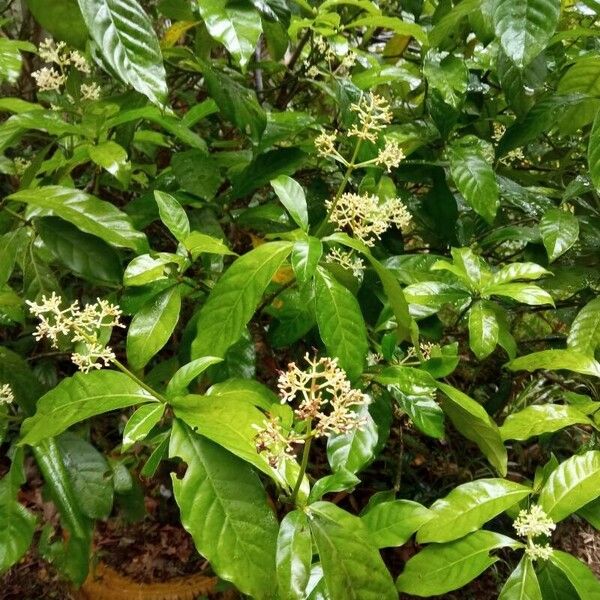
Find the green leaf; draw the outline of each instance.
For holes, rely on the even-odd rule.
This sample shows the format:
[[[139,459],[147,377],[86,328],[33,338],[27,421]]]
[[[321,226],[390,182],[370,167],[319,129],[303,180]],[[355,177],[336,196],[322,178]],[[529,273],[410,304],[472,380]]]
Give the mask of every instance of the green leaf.
[[[21,73],[22,61],[21,50],[32,52],[36,50],[35,46],[27,42],[19,40],[13,40],[3,36],[0,39],[0,83],[6,82],[15,83],[18,79]]]
[[[296,277],[300,283],[306,283],[313,277],[323,252],[323,246],[321,240],[310,235],[307,239],[301,239],[296,241],[293,247],[290,260]]]
[[[235,255],[235,253],[229,249],[225,243],[219,239],[197,231],[192,231],[183,241],[184,245],[190,254],[192,259],[196,259],[199,255],[203,253],[223,255]]]
[[[600,191],[600,112],[598,112],[594,121],[592,129],[589,136],[588,155],[587,153],[589,171],[591,180],[597,191]]]
[[[445,498],[437,500],[430,509],[434,514],[432,519],[427,522],[417,533],[417,543],[436,542],[449,542],[479,529],[491,519],[508,509],[532,493],[530,488],[508,480],[498,479],[482,479],[462,484],[454,488]]]
[[[333,504],[320,501],[308,506],[310,528],[318,551],[328,592],[332,598],[355,600],[395,600],[397,596],[391,577],[377,549],[370,540],[368,530],[359,518],[349,514]]]
[[[559,522],[596,498],[600,495],[600,451],[589,451],[579,455],[573,456],[561,463],[549,476],[540,493],[538,502],[553,521]]]
[[[369,531],[371,540],[379,548],[400,546],[407,542],[414,532],[427,523],[434,515],[430,510],[418,503],[407,500],[396,500],[378,503],[360,518]]]
[[[368,348],[366,328],[359,304],[353,294],[324,269],[318,267],[315,278],[315,306],[317,323],[321,337],[330,356],[338,358],[340,367],[345,370],[351,380],[355,379],[362,373]]]
[[[499,296],[508,297],[520,302],[530,305],[542,305],[546,304],[555,305],[551,295],[539,286],[533,284],[521,283],[502,283],[504,284],[490,285],[486,286],[482,292],[487,297],[494,295]]]
[[[93,282],[102,282],[117,285],[121,282],[123,273],[119,256],[115,250],[105,242],[97,237],[84,233],[68,222],[56,217],[44,217],[35,221],[35,228],[46,246],[59,261],[75,274]]]
[[[570,331],[567,340],[568,347],[580,353],[593,358],[596,350],[600,345],[600,297],[592,300],[583,307],[572,322]]]
[[[554,370],[570,370],[579,373],[600,377],[600,363],[588,356],[574,350],[562,350],[548,350],[537,352],[512,360],[506,365],[509,369],[514,371],[521,370],[526,370],[531,372],[539,369]]]
[[[305,195],[303,188],[293,179],[285,175],[281,175],[269,182],[280,200],[299,227],[306,231],[308,230],[308,213]]]
[[[167,101],[166,73],[163,65],[159,42],[150,19],[136,0],[77,0],[88,30],[103,58],[109,66],[122,80],[147,97],[155,104],[164,105]]]
[[[364,405],[358,410],[364,422],[360,429],[355,429],[348,433],[331,435],[327,441],[327,455],[330,466],[334,472],[343,469],[351,473],[355,474],[364,468],[374,458],[378,440],[377,426],[370,414],[368,405]]]
[[[499,189],[488,155],[490,151],[487,143],[470,134],[451,144],[448,149],[448,155],[450,162],[450,171],[458,189],[472,208],[489,223],[493,223],[499,204]]]
[[[112,509],[113,501],[113,483],[109,478],[110,468],[104,456],[90,444],[76,434],[65,432],[55,440],[62,455],[62,459],[72,485],[73,492],[77,498],[79,506],[83,514],[91,519],[104,519],[108,517]]]
[[[199,552],[209,560],[212,567],[220,578],[233,582],[241,593],[250,595],[258,600],[272,598],[274,594],[276,544],[278,531],[276,518],[267,502],[267,497],[259,479],[250,466],[208,440],[194,433],[184,424],[176,420],[173,424],[169,453],[170,458],[179,457],[188,465],[182,480],[173,474],[173,491],[181,513],[182,524],[190,533]]]
[[[567,598],[577,598],[578,594],[565,575],[562,571],[549,561],[545,561],[542,567],[537,573],[538,579],[544,600],[563,600]]]
[[[13,455],[10,470],[0,481],[0,574],[3,574],[21,558],[30,546],[35,531],[36,521],[36,516],[18,502],[17,498],[20,487],[25,480],[23,472],[23,453],[21,449]]]
[[[92,161],[112,175],[125,186],[129,185],[131,173],[131,165],[128,161],[128,155],[124,148],[115,142],[111,141],[106,141],[89,148],[89,154]]]
[[[442,407],[445,413],[459,432],[468,439],[476,443],[490,462],[503,477],[507,473],[507,454],[497,426],[481,405],[459,390],[446,384],[436,382],[437,387],[445,394],[446,398],[442,399]]]
[[[35,415],[26,419],[23,423],[21,431],[22,437],[20,444],[34,445],[43,440],[61,433],[72,425],[96,415],[134,405],[156,400],[150,393],[140,387],[123,373],[108,370],[100,370],[87,373],[77,373],[73,376],[65,379],[39,399]]]
[[[15,397],[15,402],[21,409],[25,415],[30,415],[35,412],[37,399],[42,395],[42,387],[27,361],[14,352],[4,347],[0,346],[0,381],[4,384],[9,384]]]
[[[480,301],[474,304],[469,311],[468,328],[469,326],[469,344],[474,353],[479,360],[483,360],[493,352],[498,342],[499,326],[494,310],[488,307],[485,303]]]
[[[173,235],[177,241],[182,242],[187,239],[190,233],[190,224],[186,212],[180,203],[172,196],[164,192],[155,190],[154,195],[158,208],[161,220]]]
[[[128,363],[136,370],[142,369],[150,360],[169,340],[178,322],[181,305],[181,295],[178,287],[174,286],[161,292],[144,305],[140,311],[136,313],[128,329],[126,348]]]
[[[160,280],[166,280],[173,270],[176,271],[184,264],[185,260],[181,256],[171,253],[161,252],[154,255],[145,254],[135,257],[127,266],[124,273],[123,282],[125,286],[142,286]]]
[[[252,55],[262,32],[262,27],[260,15],[254,8],[241,3],[231,4],[226,4],[220,0],[200,0],[197,4],[200,14],[210,35],[225,46],[238,64],[244,69]]]
[[[600,582],[590,568],[575,557],[567,553],[555,549],[550,559],[551,563],[563,572],[579,596],[580,600],[596,600],[600,599]]]
[[[522,410],[509,415],[499,429],[503,440],[526,440],[547,433],[554,432],[569,426],[577,424],[593,425],[593,422],[574,406],[553,404],[531,405]]]
[[[502,284],[517,280],[536,280],[547,275],[553,274],[536,263],[527,262],[522,263],[510,263],[502,267],[494,273],[490,281],[490,285]]]
[[[369,28],[380,28],[389,29],[400,35],[413,37],[423,45],[427,44],[427,36],[423,28],[416,24],[403,21],[396,17],[374,15],[358,18],[357,20],[345,25],[345,29],[350,29],[366,27]]]
[[[77,189],[58,186],[45,186],[34,189],[21,190],[8,197],[9,200],[23,202],[38,208],[49,210],[55,215],[71,223],[83,232],[95,235],[110,244],[119,247],[129,248],[140,254],[147,250],[148,246],[146,236],[134,228],[128,216],[113,205]]]
[[[171,165],[176,179],[182,189],[203,199],[210,200],[214,198],[219,189],[222,179],[219,170],[219,164],[203,149],[193,149],[188,151],[176,153],[171,160]]]
[[[312,557],[312,542],[307,515],[299,510],[294,510],[286,515],[281,523],[277,540],[276,564],[277,568],[278,597],[282,600],[304,600],[310,576]]]
[[[538,580],[532,562],[527,556],[523,556],[516,568],[511,574],[504,585],[500,593],[498,600],[542,600],[542,594]]]
[[[161,419],[165,410],[165,405],[158,403],[148,403],[138,408],[131,416],[128,420],[123,431],[123,436],[121,452],[124,452],[130,448],[137,442],[144,440],[152,429]]]
[[[579,237],[579,222],[576,216],[564,210],[553,208],[545,212],[539,224],[540,231],[550,262],[554,261],[572,247]]]
[[[525,67],[545,48],[556,29],[560,12],[560,0],[526,0],[522,2],[518,0],[497,0],[494,5],[493,17],[495,32],[506,55],[520,68]]]
[[[410,559],[405,565],[404,570],[396,581],[396,586],[400,592],[422,596],[440,595],[462,587],[468,583],[497,561],[496,557],[490,556],[490,550],[506,547],[518,547],[523,545],[508,537],[489,531],[481,530],[470,534],[458,540],[444,544],[436,544],[428,546]]]
[[[174,397],[187,394],[187,386],[209,367],[222,361],[223,358],[207,356],[194,360],[179,368],[168,383],[166,393],[168,397]]]
[[[288,242],[271,242],[259,246],[236,260],[224,274],[213,289],[198,318],[196,336],[192,343],[191,351],[192,359],[208,356],[223,357],[228,348],[240,338],[247,324],[252,317],[266,288],[291,250],[292,244]]]
[[[86,26],[84,22],[76,0],[53,0],[53,2],[47,2],[44,0],[27,0],[27,4],[36,21],[56,39],[65,41],[70,45],[82,49],[84,48],[88,38]]]

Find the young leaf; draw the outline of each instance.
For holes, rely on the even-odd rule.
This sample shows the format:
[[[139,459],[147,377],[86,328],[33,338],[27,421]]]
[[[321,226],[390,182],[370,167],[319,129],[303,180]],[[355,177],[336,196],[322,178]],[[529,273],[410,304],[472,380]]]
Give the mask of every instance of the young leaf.
[[[128,363],[136,370],[142,369],[150,360],[168,341],[178,323],[181,304],[181,295],[178,287],[174,286],[161,292],[155,296],[136,313],[130,325],[127,336],[126,348]]]
[[[518,547],[523,545],[510,538],[490,531],[479,530],[451,543],[429,545],[411,558],[406,564],[404,570],[396,581],[396,586],[400,592],[422,596],[440,595],[462,587],[480,574],[497,561],[496,557],[490,556],[490,550],[506,547]]]
[[[173,235],[177,241],[184,242],[190,233],[190,224],[186,212],[180,203],[171,195],[161,191],[155,190],[154,195],[158,208],[161,220]]]
[[[141,406],[133,413],[127,422],[123,431],[123,436],[121,452],[125,452],[134,444],[144,439],[155,425],[159,422],[163,415],[165,410],[165,405],[160,403],[150,403]]]
[[[553,404],[531,405],[522,410],[509,415],[499,429],[503,440],[524,440],[547,433],[554,432],[572,425],[581,424],[594,426],[593,422],[574,406]]]
[[[89,32],[107,64],[124,82],[129,84],[135,89],[149,98],[154,104],[163,105],[167,102],[167,93],[166,77],[159,44],[150,19],[136,0],[77,0]]]
[[[82,231],[99,237],[113,246],[129,248],[140,254],[148,249],[147,237],[142,233],[135,230],[128,216],[110,203],[106,202],[77,189],[58,186],[45,186],[32,189],[20,190],[7,198],[11,200],[27,203],[39,208],[50,210],[54,214],[71,223]]]
[[[600,344],[600,296],[586,304],[577,315],[572,324],[567,340],[568,347],[580,353],[593,358],[596,350]]]
[[[234,255],[235,253],[231,251],[223,241],[214,237],[195,231],[193,231],[182,241],[193,259],[196,259],[199,255],[203,253],[223,255]]]
[[[395,600],[397,596],[392,579],[376,548],[372,543],[366,528],[359,518],[347,513],[333,504],[320,501],[309,506],[309,523],[319,556],[328,591],[332,598],[354,598],[364,600]]]
[[[228,348],[239,339],[252,316],[267,286],[291,250],[292,244],[288,242],[271,242],[259,246],[236,260],[224,274],[213,289],[206,303],[201,310],[197,325],[197,334],[192,343],[191,351],[192,359],[208,356],[223,357]]]
[[[271,185],[282,203],[299,227],[306,231],[308,230],[308,214],[306,200],[303,188],[293,179],[285,175],[281,175],[271,181]]]
[[[395,500],[377,504],[366,512],[361,518],[369,531],[371,540],[379,548],[400,546],[407,542],[413,533],[429,521],[434,515],[430,510],[418,503],[407,500]]]
[[[434,516],[417,532],[417,539],[418,543],[433,542],[449,542],[479,529],[487,522],[532,493],[531,489],[527,487],[511,481],[502,479],[482,479],[462,484],[453,489],[445,498],[437,500],[431,507]]]
[[[600,378],[600,363],[588,356],[574,350],[545,350],[520,357],[509,362],[506,366],[511,370],[526,370],[531,372],[538,369],[555,370],[570,370],[581,374],[594,375]]]
[[[545,212],[539,224],[541,236],[549,258],[551,263],[566,252],[577,241],[579,234],[579,222],[576,216],[564,210],[553,208]]]
[[[306,240],[302,239],[296,241],[293,247],[290,260],[296,277],[300,283],[306,283],[313,277],[323,252],[323,246],[321,241],[317,238],[310,236]]]
[[[557,522],[562,520],[596,498],[600,495],[600,451],[591,450],[580,455],[573,456],[561,463],[549,476],[540,493],[538,502],[551,519]]]
[[[178,369],[169,382],[166,391],[167,396],[172,398],[178,396],[186,394],[188,385],[209,367],[222,361],[224,359],[217,357],[202,357],[184,365]]]
[[[170,458],[179,457],[188,465],[185,474],[180,480],[174,473],[172,477],[175,499],[180,509],[182,524],[190,533],[199,552],[209,560],[213,569],[223,579],[233,582],[240,592],[258,599],[272,598],[275,578],[275,559],[278,529],[276,519],[267,501],[267,497],[260,480],[251,467],[214,443],[191,431],[184,423],[174,420],[169,451]]]
[[[131,165],[128,161],[128,156],[126,150],[114,141],[106,141],[90,147],[89,152],[90,159],[96,164],[112,175],[121,183],[126,187],[129,185],[131,174]]]
[[[72,425],[96,415],[138,404],[156,401],[154,397],[123,373],[109,370],[100,370],[87,373],[77,373],[73,376],[62,380],[57,386],[42,396],[37,403],[37,410],[34,416],[25,419],[21,429],[22,438],[20,444],[34,445],[43,440],[61,433]]]
[[[523,2],[516,0],[499,0],[494,4],[493,15],[493,21],[496,35],[499,39],[505,54],[520,68],[526,67],[547,45],[556,28],[560,12],[560,0],[527,0]]]
[[[317,268],[315,282],[315,308],[318,328],[322,339],[330,356],[338,358],[340,367],[345,370],[350,379],[355,379],[362,373],[368,347],[366,326],[358,302],[352,293],[323,268]]]
[[[578,594],[582,600],[596,600],[600,599],[600,582],[590,568],[575,557],[565,552],[554,550],[550,560],[552,564],[562,571]]]
[[[542,594],[538,580],[531,559],[524,555],[516,568],[511,574],[507,580],[500,593],[498,600],[542,600]]]
[[[494,311],[487,306],[484,302],[478,301],[469,311],[469,345],[478,359],[482,360],[491,354],[495,348],[498,342],[499,325]]]
[[[278,590],[280,600],[304,600],[310,576],[312,557],[312,542],[308,520],[306,514],[299,510],[294,510],[286,515],[281,523],[277,540],[276,562]]]

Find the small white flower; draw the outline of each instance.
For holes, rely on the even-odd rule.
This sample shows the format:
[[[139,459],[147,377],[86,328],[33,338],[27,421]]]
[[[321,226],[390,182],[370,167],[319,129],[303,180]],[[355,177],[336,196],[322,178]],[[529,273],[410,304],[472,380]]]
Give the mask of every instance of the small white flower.
[[[79,52],[79,51],[75,50],[70,52],[70,61],[73,66],[79,71],[85,74],[89,74],[91,72],[89,64],[84,56]]]
[[[320,73],[319,68],[315,65],[311,65],[307,70],[307,76],[313,79],[314,79],[320,75]]]
[[[363,140],[367,140],[375,143],[380,133],[393,119],[393,115],[388,102],[385,98],[374,94],[370,94],[362,96],[359,102],[351,105],[351,110],[357,114],[360,127],[354,124],[348,132],[348,136],[355,136]]]
[[[549,544],[543,545],[531,543],[526,546],[525,552],[533,562],[538,559],[547,560],[553,555],[553,549]]]
[[[553,520],[549,518],[540,505],[532,505],[529,510],[525,509],[520,511],[516,520],[514,521],[513,526],[519,536],[524,537],[536,537],[542,535],[550,536],[556,525]]]
[[[10,404],[15,401],[14,395],[11,388],[9,384],[4,384],[0,386],[0,405]]]
[[[31,161],[28,160],[21,157],[17,157],[13,159],[14,172],[18,177],[22,176],[30,165],[31,165]]]
[[[100,98],[101,88],[97,83],[93,82],[90,84],[82,84],[80,88],[81,95],[84,100],[97,100]]]
[[[355,277],[360,277],[365,269],[364,261],[359,256],[354,256],[352,252],[333,248],[328,253],[325,258],[326,262],[335,263],[339,264],[343,268],[352,272]]]
[[[379,151],[379,153],[376,159],[376,164],[386,167],[387,172],[391,172],[391,168],[397,168],[405,157],[403,150],[400,147],[397,141],[390,139],[386,139],[385,145],[383,149]]]
[[[39,46],[38,51],[41,58],[48,63],[56,63],[61,65],[65,65],[69,64],[69,56],[66,50],[66,43],[63,41],[56,43],[50,38],[46,38]]]
[[[66,82],[66,76],[61,74],[54,68],[43,67],[43,68],[33,72],[32,76],[36,81],[37,86],[40,91],[59,91],[61,86]]]
[[[337,141],[337,131],[332,132],[334,133],[329,133],[323,130],[315,139],[314,142],[317,152],[321,156],[328,157],[332,156],[336,154],[336,150],[335,145]]]

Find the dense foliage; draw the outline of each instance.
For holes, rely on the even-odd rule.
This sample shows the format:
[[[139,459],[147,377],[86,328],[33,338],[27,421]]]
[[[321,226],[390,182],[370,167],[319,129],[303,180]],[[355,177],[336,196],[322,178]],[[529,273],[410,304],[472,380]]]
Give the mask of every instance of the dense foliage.
[[[95,521],[112,517],[143,518],[142,483],[165,473],[183,525],[216,574],[253,599],[371,599],[443,595],[494,569],[501,599],[599,599],[600,583],[582,560],[553,546],[552,536],[568,522],[600,526],[600,362],[600,79],[599,4],[594,0],[380,0],[159,0],[2,0],[0,166],[3,175],[0,209],[0,437],[7,456],[0,486],[0,574],[16,563],[32,545],[78,586],[89,574]],[[34,463],[60,516],[60,531],[21,503],[19,491]]]

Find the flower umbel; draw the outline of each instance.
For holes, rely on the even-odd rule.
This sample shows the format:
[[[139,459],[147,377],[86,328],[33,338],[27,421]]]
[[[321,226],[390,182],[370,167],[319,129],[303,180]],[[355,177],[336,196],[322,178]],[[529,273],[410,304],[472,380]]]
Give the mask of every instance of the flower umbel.
[[[270,416],[263,422],[263,426],[252,425],[257,432],[255,439],[255,444],[258,453],[264,455],[267,459],[272,467],[277,468],[283,457],[295,458],[295,445],[304,443],[304,439],[291,433],[286,434],[281,426],[280,417]]]
[[[381,202],[377,196],[365,194],[361,195],[353,193],[344,193],[336,202],[329,200],[325,204],[331,212],[329,217],[339,230],[349,229],[353,235],[369,246],[374,245],[375,241],[393,224],[400,228],[406,228],[411,221],[411,216],[404,204],[397,198]]]
[[[355,277],[360,277],[365,269],[364,261],[360,257],[356,256],[350,251],[340,250],[336,248],[332,248],[326,256],[325,258],[326,262],[339,264],[343,268],[352,272]]]
[[[66,47],[66,44],[63,40],[56,43],[50,38],[46,38],[40,45],[38,49],[39,56],[47,63],[55,63],[61,65],[67,65],[70,61],[69,53]]]
[[[88,100],[98,100],[100,97],[101,88],[97,83],[93,82],[89,84],[82,84],[80,88],[81,95],[83,99]]]
[[[549,544],[543,545],[533,543],[529,543],[526,548],[525,552],[531,560],[538,560],[536,559],[548,560],[552,556],[553,552],[553,548]]]
[[[36,316],[39,320],[34,336],[36,340],[46,339],[50,340],[52,347],[57,348],[60,337],[65,336],[73,343],[82,342],[84,350],[80,352],[74,352],[71,357],[72,361],[82,372],[89,372],[92,368],[99,369],[111,363],[115,358],[113,351],[99,341],[98,336],[99,330],[106,327],[125,327],[120,322],[121,312],[119,308],[105,300],[97,299],[96,303],[86,305],[82,308],[77,300],[65,309],[61,308],[62,298],[53,292],[50,297],[42,296],[42,303],[27,301],[31,313]]]
[[[54,68],[43,67],[43,68],[33,72],[32,76],[36,81],[37,86],[40,91],[59,91],[60,87],[66,82],[66,76],[60,73]]]
[[[14,400],[14,395],[11,388],[9,384],[0,385],[0,405],[11,404]]]
[[[525,509],[520,511],[518,516],[513,525],[518,535],[522,537],[536,537],[542,535],[550,536],[552,532],[556,527],[555,523],[547,515],[539,505],[533,505],[527,510]]]
[[[392,168],[398,167],[405,156],[403,151],[395,140],[386,139],[385,145],[383,149],[379,151],[379,153],[376,159],[376,164],[386,167],[387,172],[390,172]]]
[[[351,110],[357,114],[360,127],[354,124],[348,132],[348,135],[357,137],[363,140],[368,140],[374,143],[376,142],[380,132],[384,129],[387,124],[391,123],[393,116],[389,104],[385,98],[374,94],[362,96],[359,102],[351,105]]]

